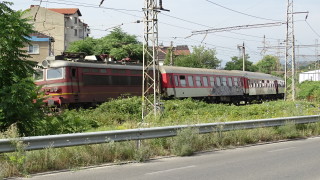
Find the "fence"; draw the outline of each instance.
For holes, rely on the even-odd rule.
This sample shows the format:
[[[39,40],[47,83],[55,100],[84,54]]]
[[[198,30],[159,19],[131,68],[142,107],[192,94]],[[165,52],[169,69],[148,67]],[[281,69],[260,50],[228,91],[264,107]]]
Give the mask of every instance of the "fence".
[[[177,131],[186,128],[190,128],[190,127],[199,129],[199,133],[204,133],[228,131],[235,130],[246,129],[281,126],[287,123],[303,124],[304,123],[312,123],[320,121],[320,115],[314,115],[312,116],[303,116],[280,118],[267,119],[253,120],[241,121],[225,122],[213,123],[190,125],[182,125],[162,127],[146,128],[122,130],[110,131],[97,132],[54,135],[42,136],[24,137],[17,139],[0,139],[0,152],[11,152],[15,151],[15,147],[11,144],[13,140],[18,140],[23,142],[26,146],[25,150],[34,150],[41,149],[49,147],[55,148],[72,146],[104,143],[112,141],[116,142],[120,141],[139,140],[155,138],[168,137],[177,136]]]

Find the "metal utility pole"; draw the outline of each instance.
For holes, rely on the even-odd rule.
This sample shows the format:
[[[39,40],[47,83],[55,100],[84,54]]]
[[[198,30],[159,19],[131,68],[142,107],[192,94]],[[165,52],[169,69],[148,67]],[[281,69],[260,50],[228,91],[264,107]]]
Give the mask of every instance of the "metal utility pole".
[[[239,50],[242,49],[242,53],[243,65],[243,71],[245,71],[245,46],[244,41],[242,46],[240,45],[238,45],[238,48]]]
[[[295,100],[296,93],[295,89],[296,77],[296,72],[295,51],[295,45],[294,26],[294,22],[293,15],[296,14],[307,13],[309,12],[293,12],[293,0],[287,0],[287,19],[286,26],[287,24],[286,37],[286,41],[285,62],[285,94],[284,99],[287,100],[289,99],[290,94],[293,101]]]
[[[263,48],[260,53],[262,55],[262,59],[265,55],[267,50],[266,47],[266,38],[264,34],[263,38],[263,42],[262,40],[263,46]]]
[[[286,40],[285,59],[285,94],[284,99],[287,100],[289,95],[290,94],[293,101],[295,100],[295,61],[294,32],[293,9],[293,0],[288,0],[287,3],[287,19]],[[290,80],[292,81],[290,83],[289,79]],[[290,87],[291,84],[291,89]]]
[[[173,43],[171,40],[170,47],[170,66],[173,66]]]
[[[319,54],[319,47],[317,46],[318,44],[318,39],[316,39],[315,42],[315,55],[316,59],[315,64],[315,70],[318,70],[319,68],[319,56],[318,58]]]
[[[143,55],[143,68],[142,107],[142,120],[144,120],[152,111],[155,117],[160,109],[160,80],[159,71],[158,48],[158,20],[157,16],[160,10],[166,10],[162,8],[162,0],[159,0],[159,7],[157,0],[145,0],[144,13],[144,20],[143,18],[144,26],[144,32]]]

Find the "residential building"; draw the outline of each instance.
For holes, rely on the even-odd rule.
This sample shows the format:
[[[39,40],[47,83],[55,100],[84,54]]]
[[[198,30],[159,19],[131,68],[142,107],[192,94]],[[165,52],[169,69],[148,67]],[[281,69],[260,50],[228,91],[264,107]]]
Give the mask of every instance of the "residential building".
[[[28,38],[30,41],[30,43],[26,45],[25,49],[30,56],[32,57],[27,60],[29,60],[39,62],[40,62],[46,58],[48,56],[53,55],[53,47],[54,39],[51,37],[41,33],[37,32],[34,33],[30,34],[30,38]]]
[[[30,23],[34,24],[34,30],[41,33],[51,37],[55,40],[54,47],[52,51],[54,55],[59,55],[67,49],[70,43],[75,41],[84,39],[85,37],[89,36],[90,32],[89,26],[80,19],[82,15],[78,8],[46,8],[35,5],[31,5],[29,11],[23,16],[30,18]],[[36,61],[41,61],[40,59]]]
[[[172,54],[173,58],[178,56],[185,55],[190,55],[190,51],[187,45],[177,45],[176,47],[164,46],[160,45],[160,48],[158,52],[159,64],[159,65],[163,65],[165,59],[167,54],[168,53],[170,48],[172,48]]]

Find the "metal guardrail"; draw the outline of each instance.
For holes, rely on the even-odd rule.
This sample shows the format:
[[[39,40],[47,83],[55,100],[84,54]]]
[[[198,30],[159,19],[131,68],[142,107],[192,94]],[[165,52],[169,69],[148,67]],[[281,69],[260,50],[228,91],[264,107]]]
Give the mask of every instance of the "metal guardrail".
[[[119,142],[117,141],[139,140],[155,138],[168,137],[177,136],[177,131],[186,128],[197,128],[200,134],[204,133],[228,131],[232,130],[247,129],[267,127],[272,127],[285,125],[287,123],[293,123],[298,124],[320,122],[320,115],[314,115],[312,116],[303,116],[280,118],[267,119],[253,120],[241,121],[225,122],[213,123],[190,125],[182,125],[162,127],[146,128],[124,130],[108,131],[99,132],[81,133],[68,134],[56,135],[40,136],[24,137],[17,139],[0,139],[0,153],[7,152],[14,152],[15,148],[12,144],[12,140],[18,140],[23,142],[26,146],[25,150],[33,150],[42,149],[50,147],[53,148],[83,145],[95,144],[104,143],[112,141]]]

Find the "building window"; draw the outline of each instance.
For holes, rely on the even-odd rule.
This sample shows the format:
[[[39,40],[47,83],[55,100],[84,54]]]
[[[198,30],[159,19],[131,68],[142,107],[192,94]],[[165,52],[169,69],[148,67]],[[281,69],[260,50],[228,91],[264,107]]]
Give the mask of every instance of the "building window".
[[[74,24],[77,24],[78,22],[78,18],[76,17],[74,17]]]
[[[77,36],[78,34],[78,30],[76,29],[74,29],[74,36]]]
[[[83,30],[81,29],[79,29],[79,37],[81,38],[85,37],[83,35]]]
[[[39,54],[39,45],[35,44],[31,45],[29,45],[28,49],[28,53],[31,54]]]

